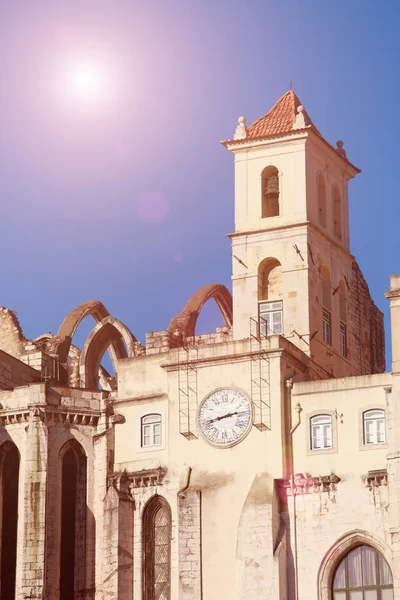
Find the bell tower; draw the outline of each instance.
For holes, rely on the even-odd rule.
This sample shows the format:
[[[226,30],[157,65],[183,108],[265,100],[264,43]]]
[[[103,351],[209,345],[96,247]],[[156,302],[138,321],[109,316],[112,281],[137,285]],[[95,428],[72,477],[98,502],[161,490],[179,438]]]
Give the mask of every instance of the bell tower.
[[[233,329],[234,340],[250,337],[252,326],[259,324],[259,335],[283,335],[307,354],[331,375],[355,374],[359,369],[352,365],[349,327],[352,316],[360,307],[349,307],[351,288],[355,283],[355,261],[349,250],[348,181],[360,172],[348,159],[340,140],[334,148],[322,137],[295,93],[291,89],[279,99],[269,112],[247,127],[245,117],[240,117],[233,139],[222,142],[235,156],[235,231],[231,234],[232,246]]]

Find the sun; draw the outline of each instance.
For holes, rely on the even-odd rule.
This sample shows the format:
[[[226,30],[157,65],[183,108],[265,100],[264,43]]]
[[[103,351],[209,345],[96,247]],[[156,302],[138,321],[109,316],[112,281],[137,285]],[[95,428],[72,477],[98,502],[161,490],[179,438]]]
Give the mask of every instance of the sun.
[[[105,61],[82,61],[74,61],[65,65],[61,70],[61,82],[59,78],[59,92],[63,96],[64,102],[69,108],[75,111],[96,112],[101,109],[104,109],[112,103],[113,98],[115,98],[116,84],[113,71]]]

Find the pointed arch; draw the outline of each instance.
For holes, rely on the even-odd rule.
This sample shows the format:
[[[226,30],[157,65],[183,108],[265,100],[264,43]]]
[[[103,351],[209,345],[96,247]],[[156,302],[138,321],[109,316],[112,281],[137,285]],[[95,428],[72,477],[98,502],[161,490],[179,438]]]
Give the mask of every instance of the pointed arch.
[[[60,600],[68,600],[85,589],[86,581],[86,536],[87,506],[86,502],[87,488],[87,456],[82,446],[75,440],[69,440],[61,448],[59,454],[60,494],[60,528],[59,582]]]
[[[79,358],[79,369],[81,386],[93,389],[97,389],[100,363],[105,351],[111,346],[114,348],[114,352],[111,356],[115,373],[117,373],[117,361],[122,358],[133,357],[135,354],[135,347],[136,339],[127,327],[120,321],[108,315],[93,328],[86,341]]]
[[[142,527],[143,535],[143,582],[144,600],[157,600],[161,598],[164,600],[170,600],[171,596],[171,539],[172,519],[170,506],[166,500],[161,496],[156,494],[147,503],[143,512],[143,523]]]
[[[331,590],[336,569],[344,557],[350,552],[358,546],[370,546],[380,553],[388,564],[392,569],[392,558],[390,550],[386,543],[376,536],[362,530],[356,529],[341,536],[330,548],[325,555],[318,572],[318,600],[331,600],[332,596]]]
[[[10,441],[5,441],[0,447],[1,502],[0,506],[1,516],[0,524],[1,530],[1,548],[0,571],[0,589],[1,597],[8,598],[14,598],[16,589],[17,540],[18,528],[18,494],[19,486],[20,454],[16,445]]]
[[[172,319],[169,326],[170,346],[175,347],[181,346],[186,337],[194,337],[197,320],[204,304],[210,299],[214,299],[223,317],[224,321],[227,326],[231,327],[233,322],[232,296],[226,287],[221,284],[210,284],[199,289],[189,300],[186,304],[182,312]]]
[[[65,364],[67,361],[73,337],[79,325],[86,317],[91,316],[98,323],[111,315],[103,304],[97,300],[90,300],[77,307],[68,314],[63,321],[57,333],[57,342],[55,351],[61,364]],[[113,363],[116,362],[117,356],[123,353],[123,343],[120,338],[114,340],[109,350]]]

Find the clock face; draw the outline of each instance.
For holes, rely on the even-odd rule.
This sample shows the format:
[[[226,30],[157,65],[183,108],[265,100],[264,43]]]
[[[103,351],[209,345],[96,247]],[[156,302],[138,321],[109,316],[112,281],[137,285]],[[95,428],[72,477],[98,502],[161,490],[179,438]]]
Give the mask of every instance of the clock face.
[[[205,439],[214,445],[221,447],[227,447],[235,444],[245,437],[249,431],[252,423],[252,409],[251,404],[247,397],[237,390],[228,388],[217,390],[208,395],[202,402],[199,408],[198,419],[200,430]]]

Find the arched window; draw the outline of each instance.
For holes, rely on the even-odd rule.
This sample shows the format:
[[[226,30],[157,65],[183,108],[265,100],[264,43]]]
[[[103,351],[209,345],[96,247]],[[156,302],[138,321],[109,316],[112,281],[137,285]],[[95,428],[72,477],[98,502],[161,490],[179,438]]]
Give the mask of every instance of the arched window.
[[[342,239],[342,211],[341,198],[339,190],[336,184],[333,187],[333,206],[334,228],[334,234],[338,239]]]
[[[262,218],[277,216],[280,214],[279,199],[280,192],[279,191],[279,176],[278,169],[273,166],[268,166],[262,171],[261,182],[262,190],[261,188],[262,202]]]
[[[265,260],[259,265],[258,274],[258,290],[260,334],[264,337],[273,334],[279,334],[283,333],[283,322],[282,293],[282,268],[280,263],[275,259],[270,258]]]
[[[161,497],[157,495],[150,500],[145,508],[143,516],[143,544],[144,566],[144,600],[170,600],[171,597],[170,586],[171,538],[171,512],[168,503]]]
[[[66,443],[61,450],[60,455],[61,485],[61,521],[60,566],[60,600],[70,600],[85,589],[86,539],[86,456],[81,446],[75,440]]]
[[[332,298],[330,275],[328,270],[324,266],[321,271],[322,279],[322,329],[323,341],[331,346],[332,341],[331,330],[331,296]]]
[[[326,193],[325,180],[323,174],[319,172],[318,179],[318,218],[320,226],[326,227]]]
[[[347,309],[346,288],[342,280],[339,284],[339,303],[340,325],[340,349],[342,356],[347,357]]]
[[[372,409],[363,413],[364,444],[368,445],[377,444],[382,444],[386,443],[385,411],[380,409]]]
[[[10,442],[5,442],[1,447],[0,451],[1,471],[1,551],[0,576],[1,598],[15,598],[16,584],[17,535],[18,513],[18,485],[20,460],[19,453],[16,446]]]
[[[333,600],[393,600],[393,581],[390,568],[383,556],[370,546],[363,545],[355,548],[348,553],[342,560],[337,567],[334,575],[332,588],[333,594]]]
[[[141,419],[141,446],[143,447],[160,446],[162,443],[162,424],[161,415],[157,413],[145,415]]]
[[[322,414],[314,416],[310,420],[310,432],[311,450],[319,450],[330,449],[333,447],[332,442],[332,419],[331,415]]]

